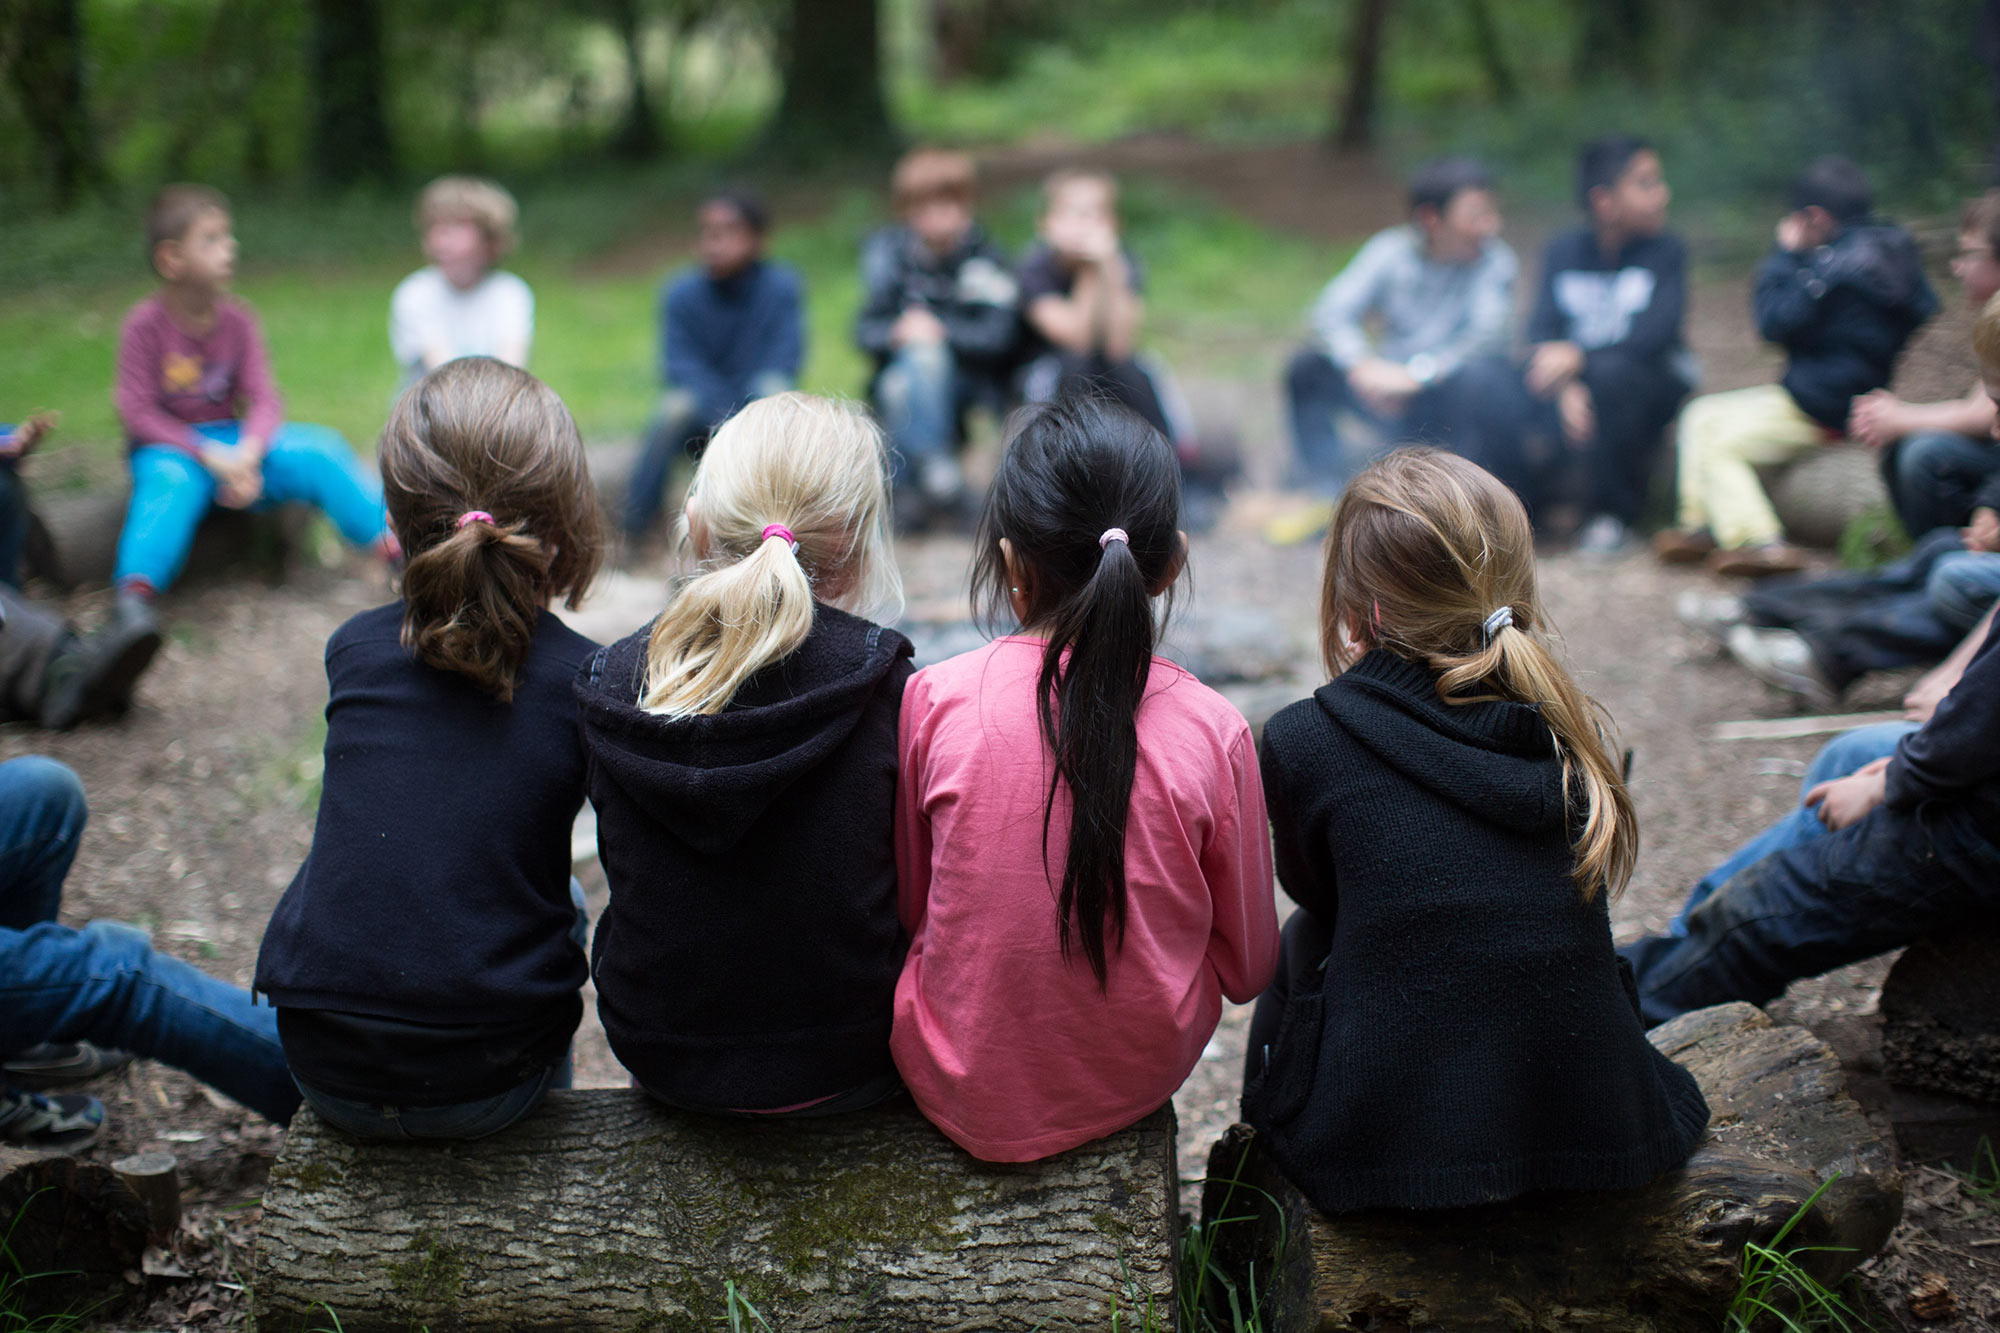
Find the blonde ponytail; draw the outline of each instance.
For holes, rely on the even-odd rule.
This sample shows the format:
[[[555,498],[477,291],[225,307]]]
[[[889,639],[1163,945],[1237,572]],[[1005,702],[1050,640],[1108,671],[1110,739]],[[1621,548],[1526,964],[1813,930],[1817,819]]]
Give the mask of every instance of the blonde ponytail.
[[[787,392],[751,403],[715,432],[690,490],[683,536],[704,551],[704,569],[684,582],[649,634],[646,675],[638,704],[649,712],[675,717],[720,713],[750,678],[796,651],[811,632],[817,600],[863,614],[901,605],[901,584],[889,545],[886,452],[879,429],[856,409],[831,399]]]

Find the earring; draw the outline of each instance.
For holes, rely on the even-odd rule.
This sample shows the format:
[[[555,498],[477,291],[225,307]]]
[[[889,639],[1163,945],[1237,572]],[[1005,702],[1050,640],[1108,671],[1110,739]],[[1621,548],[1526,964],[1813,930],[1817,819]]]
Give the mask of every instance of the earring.
[[[1010,588],[1010,592],[1015,595],[1020,595],[1021,589],[1017,586]]]

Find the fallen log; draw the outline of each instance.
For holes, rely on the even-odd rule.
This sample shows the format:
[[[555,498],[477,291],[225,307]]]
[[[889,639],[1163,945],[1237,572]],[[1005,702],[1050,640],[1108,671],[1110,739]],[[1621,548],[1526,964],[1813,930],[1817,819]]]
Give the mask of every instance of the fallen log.
[[[1959,930],[1919,940],[1907,948],[1890,968],[1879,1003],[1883,1019],[1882,1050],[1885,1074],[1894,1082],[1979,1103],[2000,1104],[2000,928],[1970,922]]]
[[[1822,1281],[1833,1282],[1883,1246],[1901,1214],[1902,1184],[1892,1158],[1845,1089],[1833,1052],[1802,1028],[1779,1027],[1749,1004],[1731,1004],[1689,1014],[1652,1032],[1653,1042],[1695,1073],[1714,1114],[1709,1133],[1686,1165],[1638,1190],[1598,1194],[1542,1194],[1495,1205],[1430,1213],[1381,1211],[1333,1216],[1319,1215],[1257,1150],[1254,1131],[1239,1124],[1212,1151],[1202,1210],[1224,1271],[1263,1290],[1269,1333],[1363,1329],[1536,1330],[1540,1333],[1714,1333],[1735,1291],[1745,1242],[1768,1242],[1826,1180],[1838,1176],[1783,1245],[1842,1247],[1798,1257]]]
[[[6,1293],[26,1318],[88,1312],[101,1316],[108,1306],[121,1302],[128,1290],[124,1274],[138,1270],[148,1237],[149,1219],[146,1205],[109,1165],[74,1157],[0,1147],[0,1237],[6,1237],[6,1255],[0,1255],[0,1273],[13,1280]]]
[[[1873,511],[1887,512],[1890,503],[1874,452],[1863,445],[1839,442],[1811,450],[1795,460],[1763,470],[1768,494],[1790,540],[1809,546],[1834,547],[1851,521]]]
[[[110,582],[129,494],[121,490],[37,496],[32,504],[36,533],[27,550],[26,572],[67,591],[82,585]],[[200,578],[243,567],[279,573],[301,547],[315,511],[301,503],[289,503],[259,512],[214,508],[199,526],[188,559],[185,578]]]
[[[259,1330],[303,1330],[336,1313],[346,1333],[376,1330],[711,1330],[727,1322],[728,1282],[775,1328],[797,1333],[842,1329],[913,1330],[1107,1326],[1115,1301],[1128,1321],[1150,1301],[1171,1326],[1177,1208],[1172,1110],[1047,1162],[982,1165],[951,1144],[907,1103],[823,1120],[737,1121],[674,1113],[635,1091],[554,1092],[536,1115],[497,1136],[471,1144],[367,1144],[328,1128],[307,1109],[295,1116],[266,1191],[252,1286]]]

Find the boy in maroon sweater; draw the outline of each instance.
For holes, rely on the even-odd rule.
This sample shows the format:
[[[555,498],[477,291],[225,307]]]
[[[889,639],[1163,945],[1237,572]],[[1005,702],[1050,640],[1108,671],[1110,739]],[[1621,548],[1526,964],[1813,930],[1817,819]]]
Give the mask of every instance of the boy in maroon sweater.
[[[113,398],[131,446],[133,493],[120,539],[115,574],[120,618],[150,618],[149,601],[180,574],[197,527],[212,503],[247,509],[301,499],[325,511],[346,538],[358,545],[384,543],[386,530],[381,489],[340,435],[328,427],[286,423],[260,328],[248,306],[224,294],[234,273],[236,247],[227,200],[214,190],[194,185],[169,185],[157,195],[146,218],[151,257],[163,286],[128,312],[121,333]]]

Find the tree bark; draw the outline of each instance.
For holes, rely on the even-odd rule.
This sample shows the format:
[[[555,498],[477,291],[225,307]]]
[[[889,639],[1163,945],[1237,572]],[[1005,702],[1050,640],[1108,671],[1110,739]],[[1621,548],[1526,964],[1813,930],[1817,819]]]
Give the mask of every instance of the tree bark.
[[[1653,80],[1656,21],[1655,0],[1576,0],[1578,37],[1573,60],[1577,82],[1628,81],[1649,87]]]
[[[117,546],[129,498],[124,491],[97,491],[37,498],[32,507],[34,523],[25,557],[27,572],[67,591],[81,585],[108,583],[113,576]],[[256,512],[218,508],[208,515],[197,530],[183,577],[196,578],[253,565],[279,570],[301,546],[315,513],[303,503],[290,503]]]
[[[1346,85],[1342,92],[1334,143],[1340,149],[1363,149],[1373,145],[1378,83],[1386,20],[1391,0],[1358,0],[1349,32],[1347,52],[1348,65]]]
[[[1788,538],[1802,545],[1835,548],[1850,523],[1870,512],[1887,512],[1890,502],[1874,452],[1858,444],[1840,443],[1814,449],[1794,461],[1763,470],[1771,503],[1782,523]]]
[[[110,182],[102,163],[89,106],[83,54],[83,39],[78,0],[18,0],[8,7],[12,14],[6,45],[12,49],[6,72],[39,151],[55,205],[64,210],[74,205],[86,190],[107,194]]]
[[[26,1305],[20,1313],[31,1318],[93,1307],[98,1318],[107,1312],[104,1302],[121,1302],[126,1292],[124,1272],[138,1268],[147,1241],[149,1220],[146,1205],[108,1165],[64,1155],[43,1155],[11,1148],[0,1148],[0,1235],[5,1235],[11,1260],[7,1274],[48,1274],[12,1287]]]
[[[780,158],[806,158],[830,152],[853,156],[884,152],[894,147],[894,138],[882,93],[877,0],[790,0],[784,47],[784,85],[781,103],[764,145],[767,153]]]
[[[269,1180],[252,1285],[260,1330],[307,1329],[330,1306],[348,1333],[376,1330],[713,1329],[726,1320],[725,1283],[732,1282],[774,1328],[800,1333],[842,1329],[903,1330],[1104,1326],[1116,1301],[1126,1320],[1148,1302],[1171,1321],[1176,1217],[1173,1113],[1166,1107],[1135,1126],[1043,1163],[984,1166],[952,1145],[907,1104],[823,1120],[735,1121],[674,1113],[635,1091],[553,1092],[537,1115],[490,1139],[464,1144],[366,1144],[325,1128],[307,1109],[295,1118]]]
[[[395,173],[395,156],[384,108],[383,26],[379,0],[311,0],[311,65],[314,107],[310,156],[316,178],[324,185],[340,187],[366,180],[389,180]]]
[[[1489,0],[1465,0],[1476,55],[1485,74],[1494,100],[1502,104],[1514,103],[1518,94],[1518,83],[1507,58]]]
[[[1501,1204],[1433,1213],[1384,1212],[1321,1216],[1256,1152],[1254,1131],[1238,1125],[1212,1151],[1203,1209],[1205,1220],[1255,1213],[1255,1220],[1216,1227],[1226,1272],[1268,1284],[1269,1333],[1385,1328],[1532,1329],[1559,1333],[1714,1333],[1735,1292],[1745,1242],[1769,1242],[1825,1180],[1838,1177],[1781,1245],[1847,1247],[1799,1255],[1797,1261],[1829,1286],[1882,1247],[1901,1216],[1902,1184],[1892,1158],[1846,1090],[1833,1052],[1802,1028],[1778,1027],[1751,1005],[1731,1004],[1689,1014],[1650,1033],[1654,1043],[1696,1074],[1713,1113],[1710,1131],[1686,1165],[1637,1190],[1601,1194],[1535,1195]]]
[[[1926,938],[1908,947],[1891,967],[1881,995],[1884,1070],[1894,1082],[1988,1104],[2000,1103],[2000,928],[1970,925],[1950,935]]]
[[[625,115],[612,140],[613,153],[626,160],[644,160],[659,155],[663,143],[648,90],[643,54],[643,30],[638,0],[611,0],[610,9],[612,21],[626,52],[631,87]]]

